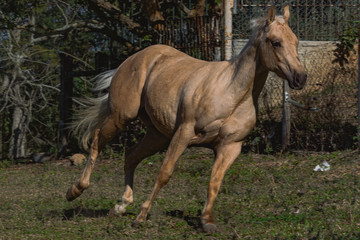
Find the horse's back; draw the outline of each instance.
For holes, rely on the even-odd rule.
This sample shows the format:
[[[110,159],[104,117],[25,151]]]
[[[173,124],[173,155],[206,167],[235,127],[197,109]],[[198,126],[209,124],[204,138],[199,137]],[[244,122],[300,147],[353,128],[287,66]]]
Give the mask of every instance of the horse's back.
[[[154,72],[154,67],[159,73],[159,69],[168,67],[167,65],[173,65],[174,60],[178,59],[187,58],[192,58],[187,55],[169,46],[163,45],[153,45],[142,50],[136,53],[125,60],[118,68],[113,77],[110,90],[110,95],[124,95],[130,91],[134,94],[141,92],[146,80],[152,75],[156,75],[156,72]]]
[[[120,65],[113,78],[110,90],[110,100],[111,110],[122,118],[132,119],[138,116],[140,109],[144,109],[151,121],[158,129],[162,133],[170,136],[175,128],[181,105],[187,105],[187,113],[191,113],[191,106],[196,107],[195,91],[200,86],[204,86],[206,81],[208,82],[217,75],[220,70],[225,67],[226,63],[221,63],[209,62],[193,58],[169,46],[163,45],[153,45],[131,56]],[[188,103],[183,102],[188,101]]]

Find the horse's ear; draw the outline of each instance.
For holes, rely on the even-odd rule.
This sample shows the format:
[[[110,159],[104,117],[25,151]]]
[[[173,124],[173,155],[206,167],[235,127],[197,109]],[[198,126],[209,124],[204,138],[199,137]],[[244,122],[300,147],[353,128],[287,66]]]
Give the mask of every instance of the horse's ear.
[[[269,10],[268,13],[267,18],[267,22],[269,26],[275,19],[275,9],[274,5],[272,5]]]
[[[285,5],[284,12],[284,19],[286,23],[288,23],[290,15],[289,6],[288,4],[286,7]]]

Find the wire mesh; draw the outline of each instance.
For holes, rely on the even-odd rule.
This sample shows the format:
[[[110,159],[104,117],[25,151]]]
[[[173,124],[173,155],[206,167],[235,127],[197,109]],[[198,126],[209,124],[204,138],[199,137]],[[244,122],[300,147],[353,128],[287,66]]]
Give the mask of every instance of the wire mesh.
[[[343,30],[354,24],[354,20],[360,20],[360,0],[294,0],[290,1],[268,0],[235,0],[236,4],[235,13],[233,16],[233,36],[236,38],[249,38],[251,34],[249,24],[251,19],[262,16],[271,5],[275,5],[277,14],[282,14],[282,10],[285,5],[289,5],[291,14],[289,22],[291,27],[300,40],[320,40],[325,41],[332,40],[336,40],[339,34],[343,33]]]
[[[159,43],[170,45],[196,58],[211,61],[216,60],[216,53],[217,51],[221,52],[222,40],[220,29],[221,25],[221,17],[213,16],[212,17],[206,16],[199,16],[194,18],[172,19],[166,22],[164,28],[158,31],[159,37]]]
[[[305,111],[294,106],[291,107],[291,149],[330,151],[353,147],[357,131],[358,111],[357,107],[358,101],[358,48],[348,58],[348,63],[342,67],[335,62],[334,51],[336,47],[336,42],[341,34],[358,23],[360,16],[360,0],[343,1],[319,0],[298,0],[282,2],[283,1],[238,0],[233,18],[233,25],[234,37],[242,46],[251,34],[249,24],[251,19],[265,15],[269,7],[274,4],[278,15],[282,14],[282,10],[285,5],[290,4],[290,26],[301,41],[299,48],[299,56],[308,74],[307,84],[302,91],[291,91],[291,98],[305,105],[319,108],[318,112]],[[247,145],[263,145],[267,148],[274,149],[281,145],[281,132],[283,81],[274,74],[270,74],[259,99],[259,123],[253,134],[248,140]],[[234,54],[238,54],[241,47],[237,47]]]
[[[291,107],[291,147],[296,149],[322,151],[329,151],[349,148],[354,147],[357,130],[358,114],[358,67],[357,62],[358,56],[358,52],[357,48],[348,58],[348,63],[342,67],[334,62],[335,58],[334,51],[337,45],[333,42],[304,41],[300,43],[299,52],[300,59],[303,64],[308,75],[307,83],[303,90],[298,91],[292,90],[290,94],[292,99],[306,106],[315,107],[320,111],[312,112],[297,108],[294,106]],[[283,96],[282,80],[274,74],[272,72],[269,76],[259,99],[259,116],[260,124],[258,125],[259,131],[269,131],[269,129],[264,129],[281,123],[282,115],[282,94]],[[277,137],[281,136],[281,128],[277,127],[276,132],[269,134]],[[272,140],[265,137],[262,140],[271,142]],[[282,144],[278,142],[275,144]]]

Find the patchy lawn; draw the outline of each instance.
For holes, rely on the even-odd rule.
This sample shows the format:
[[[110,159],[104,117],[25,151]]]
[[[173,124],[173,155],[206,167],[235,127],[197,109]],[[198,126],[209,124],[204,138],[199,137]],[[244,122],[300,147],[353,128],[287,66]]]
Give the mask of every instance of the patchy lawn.
[[[67,160],[52,161],[41,164],[24,164],[10,165],[0,162],[0,239],[193,239],[360,239],[360,174],[359,153],[350,151],[321,154],[299,153],[295,154],[273,155],[242,154],[226,174],[221,190],[214,207],[218,232],[208,236],[202,232],[199,219],[206,197],[206,192],[213,160],[212,154],[201,149],[192,149],[186,151],[179,161],[173,176],[168,185],[163,188],[154,203],[147,222],[137,228],[130,227],[139,210],[141,204],[151,192],[163,155],[159,154],[144,161],[138,167],[135,178],[134,191],[134,204],[128,208],[128,213],[121,217],[107,217],[108,212],[120,198],[123,190],[123,159],[99,159],[91,179],[91,187],[81,196],[72,202],[66,202],[65,195],[68,187],[78,179],[84,166],[78,167],[69,165]],[[313,172],[314,167],[326,160],[332,168],[325,172]]]

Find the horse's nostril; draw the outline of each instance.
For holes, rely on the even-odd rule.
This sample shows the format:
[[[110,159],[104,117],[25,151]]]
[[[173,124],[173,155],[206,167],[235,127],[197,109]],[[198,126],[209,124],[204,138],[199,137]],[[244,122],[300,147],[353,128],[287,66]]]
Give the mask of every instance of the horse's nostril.
[[[305,84],[307,78],[307,74],[305,73],[299,73],[301,74],[297,74],[295,78],[295,82],[299,87],[303,87]]]
[[[307,79],[307,74],[305,73],[304,72],[301,76],[303,82],[305,82]]]

